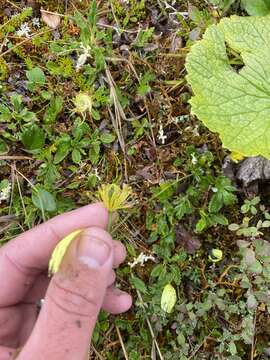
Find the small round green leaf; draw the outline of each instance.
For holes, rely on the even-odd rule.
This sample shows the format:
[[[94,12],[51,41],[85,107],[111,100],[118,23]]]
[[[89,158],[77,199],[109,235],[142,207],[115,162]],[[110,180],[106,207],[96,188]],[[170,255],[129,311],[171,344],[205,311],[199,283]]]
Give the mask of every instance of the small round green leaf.
[[[37,188],[33,189],[32,196],[32,201],[35,206],[39,209],[45,211],[51,212],[56,210],[56,203],[54,198],[53,195],[46,190],[40,187],[35,187]]]

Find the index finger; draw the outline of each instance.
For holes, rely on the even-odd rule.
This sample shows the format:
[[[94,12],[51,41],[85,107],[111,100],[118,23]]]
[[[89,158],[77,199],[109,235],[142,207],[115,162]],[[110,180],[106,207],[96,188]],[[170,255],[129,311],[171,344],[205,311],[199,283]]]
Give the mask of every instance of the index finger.
[[[0,249],[0,268],[1,280],[0,307],[14,305],[23,298],[31,287],[37,275],[46,270],[51,255],[57,243],[64,237],[75,230],[93,226],[106,229],[108,222],[108,212],[101,203],[96,203],[75,210],[56,217],[20,235],[15,239],[11,241]]]

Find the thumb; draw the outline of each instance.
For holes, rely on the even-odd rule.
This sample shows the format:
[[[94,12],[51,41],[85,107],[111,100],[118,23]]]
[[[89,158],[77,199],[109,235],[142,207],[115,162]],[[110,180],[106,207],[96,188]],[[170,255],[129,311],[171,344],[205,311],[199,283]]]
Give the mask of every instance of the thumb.
[[[88,228],[81,233],[71,244],[64,258],[59,271],[52,279],[45,297],[45,301],[33,331],[29,339],[20,354],[18,360],[44,359],[63,360],[61,359],[78,360],[83,360],[87,358],[87,352],[89,348],[90,340],[106,291],[108,282],[108,278],[111,273],[113,264],[113,244],[110,235],[105,231],[99,228]]]

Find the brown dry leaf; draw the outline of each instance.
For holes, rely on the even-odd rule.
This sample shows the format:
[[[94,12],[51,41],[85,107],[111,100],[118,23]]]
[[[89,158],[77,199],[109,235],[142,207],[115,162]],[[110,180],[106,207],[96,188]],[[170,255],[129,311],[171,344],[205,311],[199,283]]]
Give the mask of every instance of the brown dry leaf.
[[[41,9],[41,17],[43,21],[46,25],[52,29],[55,29],[59,26],[60,22],[60,16],[57,14],[52,13],[45,10]]]
[[[175,230],[176,242],[184,248],[188,254],[194,254],[201,246],[201,244],[198,238],[189,233],[182,225],[178,224],[176,225],[175,226]]]

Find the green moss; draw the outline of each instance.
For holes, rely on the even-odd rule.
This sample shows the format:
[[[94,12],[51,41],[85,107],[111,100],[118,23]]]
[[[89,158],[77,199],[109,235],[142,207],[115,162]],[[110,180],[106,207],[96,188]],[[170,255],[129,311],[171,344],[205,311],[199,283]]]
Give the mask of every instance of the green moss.
[[[49,32],[47,31],[47,27],[43,27],[39,30],[42,35],[35,36],[32,40],[32,44],[37,48],[39,48],[45,44],[48,45],[48,43],[52,36],[51,32]]]
[[[45,8],[46,10],[55,11],[62,13],[63,12],[65,7],[64,5],[65,1],[46,0],[45,0],[36,0],[35,2],[40,5],[40,6]]]
[[[124,27],[126,25],[130,22],[136,22],[145,18],[146,13],[145,12],[145,1],[143,0],[130,0],[128,5],[124,5],[118,0],[112,0],[111,2],[116,16],[118,17]]]
[[[25,8],[20,14],[16,15],[13,16],[7,19],[6,20],[0,27],[0,40],[4,38],[9,33],[13,32],[27,20],[32,14],[32,8]]]
[[[0,58],[0,79],[1,81],[5,80],[8,76],[9,75],[9,71],[6,61],[2,58]]]
[[[64,78],[68,78],[72,76],[74,73],[74,66],[72,60],[68,57],[60,57],[54,62],[52,61],[48,61],[46,65],[46,66],[52,75],[63,76]]]

